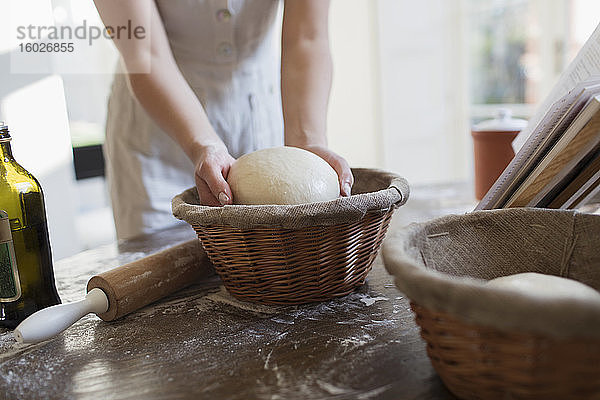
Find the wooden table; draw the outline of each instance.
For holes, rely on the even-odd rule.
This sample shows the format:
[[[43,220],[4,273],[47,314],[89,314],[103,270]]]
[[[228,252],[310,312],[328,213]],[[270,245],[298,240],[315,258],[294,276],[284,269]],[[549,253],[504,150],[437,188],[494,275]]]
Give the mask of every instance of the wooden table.
[[[0,399],[11,399],[228,399],[452,399],[452,395],[447,391],[431,366],[407,301],[396,289],[378,257],[366,284],[354,294],[324,303],[283,307],[260,306],[237,301],[226,292],[217,278],[209,279],[114,322],[104,322],[94,315],[89,315],[52,340],[32,345],[18,345],[9,331],[0,329]],[[58,289],[64,303],[81,299],[90,276],[194,237],[191,227],[182,226],[135,240],[107,245],[55,262],[55,272]],[[415,188],[408,204],[396,211],[389,234],[409,222],[472,209],[471,187],[464,185]]]

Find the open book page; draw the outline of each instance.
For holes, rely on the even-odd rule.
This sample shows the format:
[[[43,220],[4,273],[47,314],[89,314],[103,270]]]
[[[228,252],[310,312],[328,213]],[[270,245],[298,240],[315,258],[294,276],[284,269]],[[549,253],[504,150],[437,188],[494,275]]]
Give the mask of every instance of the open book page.
[[[575,194],[573,202],[571,202],[571,198],[562,208],[578,208],[589,203],[595,199],[600,192],[600,171],[593,176],[588,183],[581,188],[579,192]],[[578,193],[583,192],[580,194]]]
[[[557,84],[538,109],[536,113],[530,120],[528,125],[513,142],[513,146],[517,155],[477,206],[475,210],[498,208],[502,207],[504,202],[511,194],[515,186],[514,171],[522,178],[523,174],[519,173],[522,166],[538,148],[542,132],[557,123],[581,93],[577,91],[578,84],[592,76],[600,74],[600,24],[592,34],[568,68],[562,73]]]
[[[527,205],[527,207],[535,207],[548,208],[553,201],[561,194],[565,192],[566,188],[572,184],[591,164],[593,161],[600,157],[600,137],[595,141],[597,142],[591,149],[587,147],[583,149],[564,167],[556,175]]]
[[[587,104],[585,108],[578,116],[548,153],[513,194],[509,200],[505,203],[504,207],[524,207],[570,162],[574,159],[577,154],[585,148],[590,150],[597,144],[600,139],[600,97],[595,97]]]
[[[575,202],[569,205],[569,209],[575,208],[579,208],[592,202],[597,199],[598,194],[600,194],[600,172],[596,175],[596,179],[593,184],[589,186],[581,196],[575,200]],[[596,210],[595,213],[598,214],[598,210]]]
[[[556,196],[556,197],[549,205],[550,208],[572,208],[576,206],[592,191],[593,191],[600,181],[600,155],[597,153],[595,158],[591,160],[588,166],[582,170],[562,192]]]
[[[589,81],[581,82],[570,92],[553,104],[524,145],[483,198],[476,209],[489,209],[502,207],[507,200],[535,166],[556,142],[565,129],[569,126],[593,96],[600,94],[600,78],[595,77]]]
[[[513,142],[513,147],[516,153],[526,141],[528,137],[539,122],[554,103],[574,88],[579,83],[587,79],[591,76],[600,74],[600,24],[589,38],[573,60],[561,75],[557,83],[541,105],[537,109],[536,113],[529,121],[528,127],[523,130]]]

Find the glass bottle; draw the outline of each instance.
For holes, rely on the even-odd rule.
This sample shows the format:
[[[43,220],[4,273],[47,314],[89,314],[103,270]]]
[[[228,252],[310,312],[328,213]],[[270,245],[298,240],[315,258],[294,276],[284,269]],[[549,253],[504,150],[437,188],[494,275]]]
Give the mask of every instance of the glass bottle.
[[[55,286],[51,253],[43,194],[37,179],[16,162],[12,154],[10,143],[11,138],[7,126],[0,122],[0,296],[0,327],[13,328],[29,315],[41,309],[61,302]]]

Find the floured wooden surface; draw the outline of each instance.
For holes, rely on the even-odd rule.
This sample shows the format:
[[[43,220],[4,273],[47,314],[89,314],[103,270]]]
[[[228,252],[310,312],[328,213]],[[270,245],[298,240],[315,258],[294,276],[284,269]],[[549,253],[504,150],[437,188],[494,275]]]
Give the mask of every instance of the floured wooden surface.
[[[452,399],[431,366],[407,301],[397,290],[378,259],[365,285],[359,291],[343,298],[321,303],[298,306],[264,306],[238,301],[225,291],[217,278],[210,279],[113,322],[105,322],[90,314],[53,340],[33,345],[17,345],[9,331],[0,329],[0,398],[36,399],[43,398],[86,399],[181,399],[185,398],[242,399]],[[184,227],[133,241],[101,247],[58,262],[55,266],[58,290],[64,303],[84,297],[86,281],[93,275],[194,237],[191,228]],[[433,212],[424,198],[415,207],[398,210],[392,226],[416,219]]]

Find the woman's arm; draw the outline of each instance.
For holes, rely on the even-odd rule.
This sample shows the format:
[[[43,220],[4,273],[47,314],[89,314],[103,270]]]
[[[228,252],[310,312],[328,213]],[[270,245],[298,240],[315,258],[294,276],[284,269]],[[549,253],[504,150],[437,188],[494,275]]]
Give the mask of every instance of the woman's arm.
[[[146,35],[145,39],[113,38],[114,42],[121,55],[128,73],[129,82],[134,95],[155,122],[177,142],[195,165],[195,178],[201,202],[208,205],[231,204],[231,191],[225,179],[231,164],[234,160],[229,154],[225,146],[212,127],[201,104],[181,73],[173,57],[164,28],[154,1],[144,0],[117,1],[113,0],[94,0],[105,26],[126,26],[128,21],[132,20],[132,26],[144,26]]]
[[[326,129],[327,110],[332,78],[332,63],[329,45],[328,28],[328,20],[329,0],[285,0],[282,34],[282,67],[281,78],[283,111],[285,130],[285,145],[304,148],[322,157],[335,169],[338,174],[342,194],[350,196],[350,189],[353,183],[353,176],[347,163],[344,159],[327,148]]]

